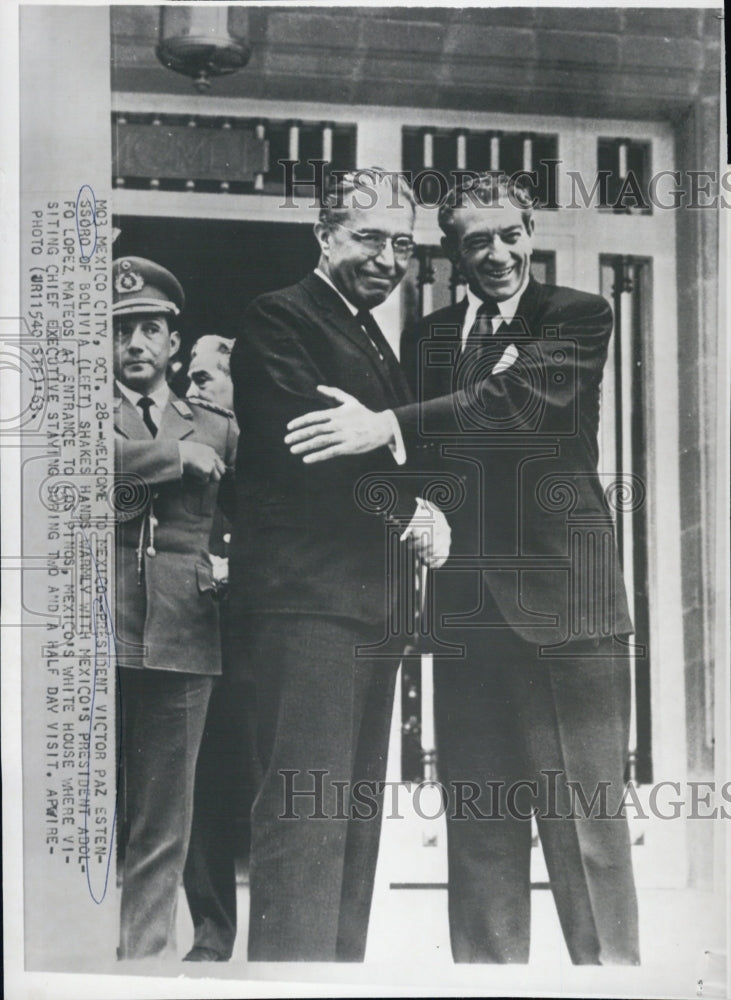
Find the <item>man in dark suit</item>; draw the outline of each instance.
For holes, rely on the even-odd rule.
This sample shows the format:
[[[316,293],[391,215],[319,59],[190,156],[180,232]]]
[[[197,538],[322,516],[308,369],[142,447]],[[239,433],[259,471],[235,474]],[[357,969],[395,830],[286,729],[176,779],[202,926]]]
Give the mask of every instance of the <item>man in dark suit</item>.
[[[598,296],[538,283],[529,275],[534,225],[529,193],[504,179],[488,174],[469,190],[453,190],[439,209],[444,246],[468,282],[465,300],[426,318],[404,337],[401,357],[420,402],[394,408],[406,450],[461,476],[466,500],[450,519],[454,534],[451,559],[434,580],[434,601],[443,640],[464,650],[462,658],[439,658],[435,670],[435,717],[440,777],[448,789],[449,914],[453,955],[457,962],[527,962],[529,953],[531,813],[535,813],[558,913],[572,960],[577,963],[638,963],[637,917],[628,828],[621,810],[629,733],[629,635],[632,630],[608,506],[597,476],[599,396],[612,321],[609,305]],[[356,435],[345,411],[308,415],[292,423],[287,440],[293,450],[315,461],[325,441],[337,441],[329,456],[347,455],[366,439],[373,448],[387,443],[382,413],[370,423],[352,400],[359,421]],[[597,792],[597,817],[581,806]]]
[[[296,285],[258,298],[246,311],[231,359],[236,414],[242,433],[236,476],[237,509],[230,554],[232,618],[241,623],[240,656],[256,679],[259,753],[264,775],[252,812],[249,948],[250,960],[363,960],[380,830],[382,792],[395,674],[401,648],[393,647],[390,656],[372,660],[368,652],[387,635],[393,585],[391,557],[395,535],[383,515],[403,513],[407,526],[414,510],[414,493],[398,487],[399,456],[386,447],[330,466],[310,466],[293,457],[282,441],[288,421],[324,400],[317,388],[326,383],[342,386],[379,411],[407,404],[413,398],[397,360],[369,311],[384,301],[404,275],[413,247],[414,204],[409,188],[380,170],[366,170],[337,178],[324,200],[315,232],[321,252],[317,269]],[[427,563],[437,564],[445,558],[446,521],[434,513],[436,528],[431,540],[419,534],[416,546]],[[393,511],[385,497],[400,492]],[[328,395],[335,406],[341,394],[336,389]]]
[[[184,303],[183,290],[171,272],[144,258],[126,257],[113,262],[115,472],[117,509],[115,638],[120,680],[121,744],[127,829],[124,855],[119,958],[138,959],[164,955],[173,950],[176,904],[190,833],[195,768],[213,677],[221,672],[218,608],[209,550],[209,538],[221,478],[234,461],[237,435],[233,420],[199,402],[191,405],[173,396],[166,382],[166,370],[180,343],[175,321]]]

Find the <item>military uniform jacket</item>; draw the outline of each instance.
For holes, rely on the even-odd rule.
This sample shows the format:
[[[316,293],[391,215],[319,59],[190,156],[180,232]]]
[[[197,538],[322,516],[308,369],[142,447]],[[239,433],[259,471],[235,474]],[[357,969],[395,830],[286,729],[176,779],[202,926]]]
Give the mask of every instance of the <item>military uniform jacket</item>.
[[[116,562],[116,645],[119,666],[216,675],[221,672],[218,605],[209,554],[209,540],[220,484],[203,483],[183,474],[177,441],[187,440],[205,443],[214,448],[229,468],[234,465],[237,435],[234,419],[197,404],[188,404],[171,393],[155,439],[151,436],[135,406],[125,396],[115,396]]]
[[[531,278],[510,324],[501,326],[495,335],[468,341],[463,351],[460,338],[467,300],[429,315],[402,338],[402,361],[419,403],[395,409],[408,451],[419,455],[424,468],[439,466],[462,482],[463,500],[450,517],[453,533],[451,554],[442,574],[440,610],[471,618],[472,627],[488,623],[481,618],[482,588],[488,588],[504,619],[523,639],[544,645],[632,632],[607,495],[612,496],[614,488],[597,475],[600,387],[612,326],[611,308],[603,298],[572,289],[542,284]]]

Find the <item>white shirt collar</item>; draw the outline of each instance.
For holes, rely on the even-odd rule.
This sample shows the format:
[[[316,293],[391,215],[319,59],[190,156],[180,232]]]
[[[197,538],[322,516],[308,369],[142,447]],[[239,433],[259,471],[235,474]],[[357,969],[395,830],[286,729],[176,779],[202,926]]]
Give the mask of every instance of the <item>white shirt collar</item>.
[[[170,389],[167,383],[163,382],[153,393],[146,394],[153,400],[153,405],[162,413],[166,406],[170,396]],[[115,381],[119,389],[136,408],[139,400],[145,395],[134,390],[125,385],[118,380]]]
[[[497,303],[500,317],[494,317],[492,321],[493,332],[494,334],[503,322],[509,322],[514,318],[518,305],[530,278],[530,272],[527,268],[521,285],[514,295],[507,299]],[[468,286],[466,291],[467,307],[462,329],[462,342],[463,346],[474,323],[478,309],[483,305],[483,300],[474,293]]]
[[[336,291],[336,292],[345,304],[353,316],[357,315],[359,311],[339,290],[328,276],[318,267],[316,267],[313,272],[327,284]]]

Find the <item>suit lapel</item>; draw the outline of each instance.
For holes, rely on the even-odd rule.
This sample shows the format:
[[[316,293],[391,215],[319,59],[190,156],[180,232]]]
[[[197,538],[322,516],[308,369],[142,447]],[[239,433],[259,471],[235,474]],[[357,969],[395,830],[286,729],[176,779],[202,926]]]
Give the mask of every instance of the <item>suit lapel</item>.
[[[416,359],[416,364],[420,366],[419,380],[422,385],[420,395],[424,398],[432,398],[449,395],[454,391],[454,367],[459,364],[462,351],[461,342],[461,335],[467,309],[468,300],[465,296],[461,301],[439,313],[438,329],[444,328],[444,345],[453,351],[453,365],[439,364],[429,364],[426,354],[419,347],[420,357]],[[436,336],[431,322],[426,332],[426,339],[429,345],[439,347],[442,337]]]
[[[468,301],[466,297],[449,307],[444,308],[419,321],[420,326],[426,322],[427,327],[424,333],[431,343],[437,344],[443,340],[445,344],[456,343],[461,346],[461,335],[467,309]]]
[[[531,275],[524,291],[518,302],[514,315],[510,321],[503,321],[497,330],[495,336],[503,340],[509,337],[531,336],[530,337],[540,336],[540,322],[545,294],[545,286],[535,279]],[[444,322],[460,322],[460,329],[466,312],[467,298],[455,307],[455,316],[448,315]],[[458,314],[457,309],[461,310]]]
[[[315,274],[311,273],[306,276],[301,283],[313,301],[317,312],[323,321],[327,318],[334,324],[339,333],[343,335],[364,354],[368,360],[372,361],[372,349],[367,340],[365,333],[337,292]]]
[[[301,283],[311,298],[323,323],[330,323],[339,336],[345,336],[362,354],[381,382],[390,398],[395,397],[396,406],[412,401],[412,395],[405,376],[393,351],[388,347],[389,353],[381,360],[360,324],[336,291],[315,274],[311,273],[305,277]]]
[[[461,339],[461,334],[467,310],[468,300],[466,296],[461,300],[445,310],[442,318],[439,323],[447,327],[454,325],[458,325],[458,339]]]
[[[441,336],[435,336],[435,328],[444,330],[444,344],[453,348],[454,366],[459,364],[461,356],[461,335],[467,309],[468,301],[466,297],[450,307],[433,314],[424,321],[425,325],[421,327],[421,344],[415,344],[417,356],[412,363],[419,368],[417,379],[420,399],[428,399],[451,394],[454,390],[454,368],[449,365],[424,365],[423,345],[427,343],[439,347]],[[531,276],[518,304],[514,318],[515,328],[504,324],[498,331],[496,340],[502,342],[514,335],[540,336],[541,320],[545,295],[544,286]]]
[[[545,293],[543,285],[531,276],[524,292],[518,304],[514,319],[519,320],[527,333],[533,337],[540,336],[540,319]]]

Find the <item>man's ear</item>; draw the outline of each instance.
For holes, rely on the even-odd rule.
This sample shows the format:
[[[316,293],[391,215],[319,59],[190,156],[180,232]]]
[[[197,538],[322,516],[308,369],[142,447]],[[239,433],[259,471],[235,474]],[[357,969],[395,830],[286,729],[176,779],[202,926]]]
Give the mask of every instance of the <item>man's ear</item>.
[[[535,220],[532,215],[527,221],[523,221],[528,235],[532,237],[534,235],[535,225]]]
[[[466,278],[462,269],[456,242],[451,238],[445,235],[441,239],[441,246],[445,255],[451,262],[453,266],[455,279],[459,284],[466,283]]]
[[[327,257],[329,254],[331,233],[329,228],[323,223],[319,221],[314,225],[314,232],[322,254]]]
[[[172,358],[178,353],[181,343],[179,331],[173,330],[169,333],[170,339],[170,350],[169,357]]]

